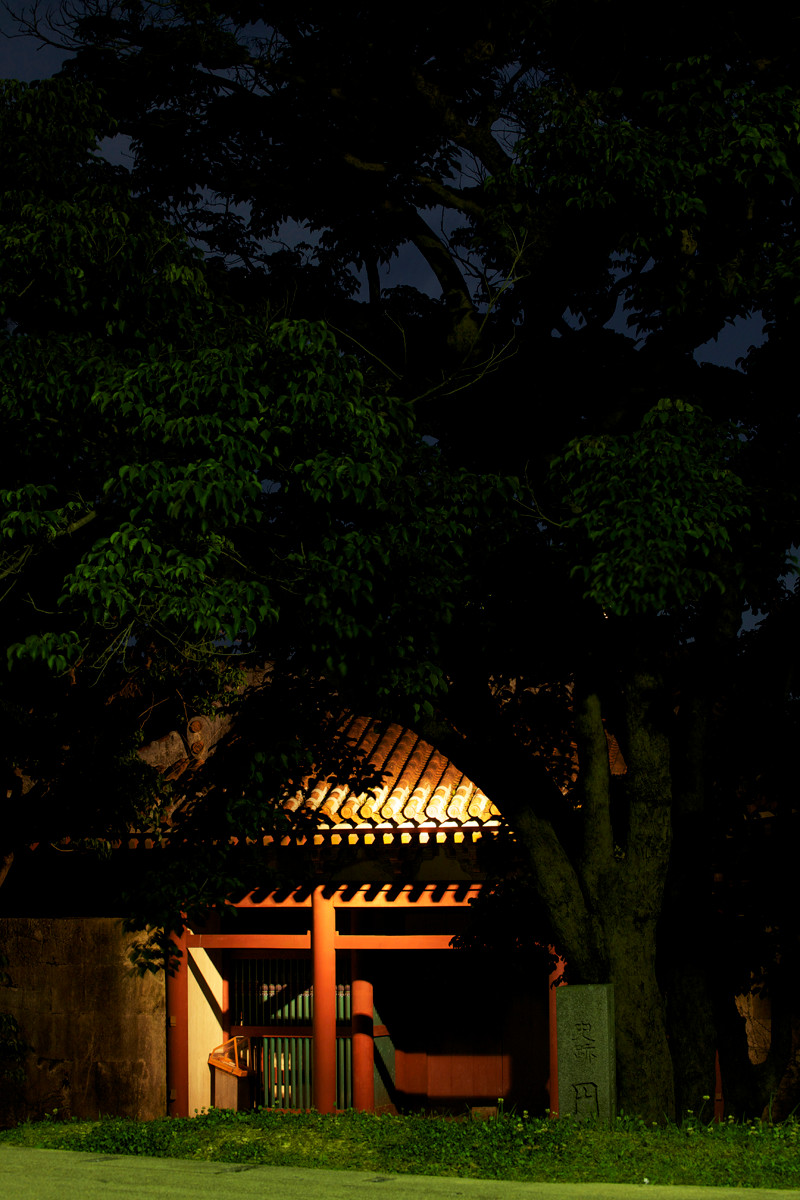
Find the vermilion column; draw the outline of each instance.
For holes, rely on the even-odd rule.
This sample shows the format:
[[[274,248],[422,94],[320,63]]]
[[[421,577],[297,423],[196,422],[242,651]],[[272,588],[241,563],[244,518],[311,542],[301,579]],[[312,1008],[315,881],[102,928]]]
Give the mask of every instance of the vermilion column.
[[[550,1113],[551,1117],[559,1116],[558,1087],[558,1053],[556,1007],[556,992],[565,970],[566,961],[559,956],[554,970],[550,973],[548,981],[549,1015],[549,1056],[550,1060],[549,1087]],[[549,947],[551,953],[555,954],[553,948]]]
[[[356,1110],[374,1111],[374,1047],[373,1024],[373,984],[364,977],[362,952],[355,949],[352,953],[351,993],[353,1086],[353,1105]]]
[[[229,952],[223,950],[221,954],[222,978],[222,997],[221,1001],[222,1025],[222,1041],[230,1039],[233,1020],[230,1010],[230,985],[229,981],[230,971],[230,957]]]
[[[336,1095],[336,991],[335,968],[335,912],[333,900],[324,897],[322,887],[317,887],[312,894],[312,942],[313,1002],[313,1105],[320,1113],[330,1113],[335,1109]]]
[[[184,930],[179,937],[173,935],[173,941],[182,952],[174,974],[167,974],[166,983],[167,1036],[167,1062],[168,1116],[189,1116],[188,1009],[188,952]]]

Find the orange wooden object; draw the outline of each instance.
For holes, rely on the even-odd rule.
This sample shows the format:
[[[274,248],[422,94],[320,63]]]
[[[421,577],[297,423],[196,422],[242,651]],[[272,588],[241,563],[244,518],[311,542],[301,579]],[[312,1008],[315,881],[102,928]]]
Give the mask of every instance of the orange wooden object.
[[[403,1050],[398,1047],[395,1052],[396,1085],[399,1092],[416,1097],[427,1097],[428,1091],[428,1056],[426,1051],[413,1051]]]
[[[250,950],[308,950],[311,944],[308,934],[283,935],[277,934],[255,934],[204,933],[187,935],[188,946],[207,949]],[[383,935],[375,934],[335,934],[335,946],[342,950],[365,949],[383,949],[406,950],[429,949],[449,949],[452,938],[450,934]]]
[[[430,907],[437,908],[451,907],[466,908],[480,893],[482,884],[416,884],[397,887],[390,885],[362,885],[353,890],[345,886],[340,887],[334,897],[335,907],[350,908],[385,906],[392,908],[407,907],[418,909]],[[293,909],[311,907],[312,900],[305,894],[291,893],[287,895],[272,893],[254,900],[255,893],[251,893],[236,902],[233,906],[243,908],[282,908]]]
[[[188,946],[209,949],[236,949],[301,950],[308,951],[311,945],[309,934],[284,935],[280,934],[257,934],[201,933],[188,935]]]
[[[208,1063],[228,1074],[241,1078],[247,1078],[249,1073],[247,1061],[251,1052],[250,1038],[242,1036],[234,1036],[212,1050],[208,1058]]]
[[[182,952],[175,974],[166,976],[166,1003],[168,1016],[167,1043],[167,1066],[168,1114],[174,1116],[189,1116],[188,1001],[188,950],[185,929],[180,937],[173,936],[173,940]]]
[[[333,1113],[336,1100],[336,991],[335,968],[335,910],[332,899],[325,897],[321,886],[314,890],[312,908],[312,969],[314,1000],[313,1019],[314,1058],[313,1063],[313,1106],[321,1113]]]
[[[357,934],[336,934],[336,948],[355,950],[361,949],[380,950],[449,950],[453,935],[449,934],[401,934],[395,935]]]
[[[559,1116],[558,1088],[558,1055],[556,1005],[556,992],[564,973],[567,961],[559,956],[556,966],[549,976],[548,984],[549,1036],[550,1066],[548,1083],[550,1116],[555,1117]],[[551,953],[555,953],[551,947]]]
[[[363,955],[356,951],[352,951],[351,999],[353,1090],[353,1105],[356,1110],[374,1111],[374,1056],[373,983],[365,978],[363,970]]]

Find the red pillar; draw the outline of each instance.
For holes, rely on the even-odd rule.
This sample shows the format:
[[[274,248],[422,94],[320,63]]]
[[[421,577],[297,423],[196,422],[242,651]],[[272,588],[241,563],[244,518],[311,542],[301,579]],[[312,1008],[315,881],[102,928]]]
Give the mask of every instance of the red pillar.
[[[336,1100],[336,992],[335,969],[335,911],[332,898],[325,898],[322,887],[317,887],[312,894],[312,936],[313,1006],[313,1096],[314,1106],[321,1114],[334,1111]]]
[[[189,1116],[188,1011],[188,951],[184,930],[179,937],[173,934],[172,939],[181,952],[174,974],[166,974],[167,1062],[168,1116]]]
[[[222,978],[222,998],[221,1002],[222,1022],[222,1041],[230,1040],[233,1020],[230,1010],[230,955],[228,951],[223,950],[221,956]]]
[[[353,1087],[353,1105],[356,1110],[374,1111],[374,1052],[373,1029],[373,984],[366,979],[363,969],[363,953],[355,949],[352,953],[352,972],[351,995]]]
[[[558,1057],[556,1003],[556,992],[564,973],[566,961],[559,957],[554,970],[550,973],[548,981],[549,1015],[549,1052],[550,1062],[549,1085],[550,1117],[559,1116],[558,1087]],[[556,953],[551,946],[551,953]]]

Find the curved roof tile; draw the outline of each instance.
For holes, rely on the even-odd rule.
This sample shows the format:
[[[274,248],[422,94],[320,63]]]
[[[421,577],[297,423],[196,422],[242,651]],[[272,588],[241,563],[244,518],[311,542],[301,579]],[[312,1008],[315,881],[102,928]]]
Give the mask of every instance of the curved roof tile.
[[[305,779],[303,788],[286,805],[287,811],[296,812],[301,809],[312,819],[316,813],[319,828],[379,828],[455,826],[500,825],[501,813],[454,764],[409,728],[357,716],[339,731],[335,746],[336,756],[342,764],[350,760],[354,766],[352,783],[337,782],[337,773]]]

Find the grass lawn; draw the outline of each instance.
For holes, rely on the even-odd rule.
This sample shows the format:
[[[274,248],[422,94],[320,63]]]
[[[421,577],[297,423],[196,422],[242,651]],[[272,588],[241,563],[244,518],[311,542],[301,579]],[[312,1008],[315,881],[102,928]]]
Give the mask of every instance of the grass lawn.
[[[291,1114],[268,1110],[239,1114],[215,1109],[190,1119],[166,1118],[142,1123],[121,1119],[62,1122],[54,1118],[0,1132],[0,1144],[112,1153],[137,1154],[269,1165],[298,1166],[534,1181],[675,1184],[800,1188],[800,1123],[793,1119],[776,1125],[761,1122],[705,1124],[690,1116],[682,1125],[646,1127],[641,1120],[621,1116],[611,1129],[569,1119],[555,1121],[510,1113],[487,1121],[445,1119],[433,1116],[380,1116],[350,1112],[325,1117],[314,1112]]]

